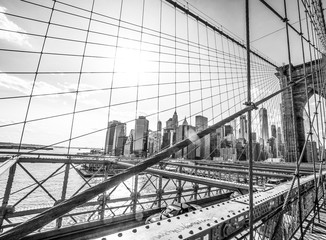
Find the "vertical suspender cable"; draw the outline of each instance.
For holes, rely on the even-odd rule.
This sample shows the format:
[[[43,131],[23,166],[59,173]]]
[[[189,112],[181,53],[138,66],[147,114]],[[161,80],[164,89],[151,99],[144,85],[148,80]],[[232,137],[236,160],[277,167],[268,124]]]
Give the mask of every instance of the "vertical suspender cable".
[[[175,112],[177,112],[177,9],[178,8],[174,7],[174,96]],[[177,127],[175,126],[174,126],[175,128]],[[173,130],[176,131],[176,129]],[[177,122],[176,124],[178,124]]]
[[[191,72],[190,63],[190,48],[189,31],[189,18],[188,14],[186,14],[186,18],[187,32],[187,60],[188,74],[187,72],[188,77],[188,81],[189,89],[188,93],[189,105],[189,122],[191,126],[192,124],[192,119],[191,102],[191,80],[190,76],[191,76],[190,70]],[[189,10],[188,3],[187,1],[187,10]],[[214,33],[215,35],[215,32]]]
[[[309,127],[309,133],[308,133],[311,139],[311,143],[312,141],[312,136],[310,133],[312,130],[312,124],[310,114],[309,96],[308,93],[307,75],[305,60],[305,55],[304,46],[303,37],[301,34],[300,38],[301,42],[301,46],[303,62],[303,67],[305,82],[305,92],[307,100],[308,106],[308,116],[310,129]],[[300,33],[302,33],[302,25],[301,20],[300,7],[299,0],[297,0],[297,5],[299,21]],[[299,214],[300,224],[300,228],[301,236],[303,236],[303,228],[301,208],[300,209]],[[299,199],[300,201],[300,191],[298,191]],[[302,151],[305,151],[305,148],[303,148]],[[299,168],[298,164],[297,167],[298,168]],[[299,185],[298,187],[299,190]],[[299,184],[299,182],[297,183]],[[306,144],[305,145],[306,147]],[[300,205],[300,202],[299,203]]]
[[[119,44],[119,38],[121,27],[121,22],[123,7],[123,0],[121,0],[119,15],[117,30],[116,39],[114,47],[114,53],[112,70],[112,74],[110,88],[110,92],[108,106],[108,122],[107,131],[109,131],[111,127],[109,125],[111,114],[111,106],[113,91],[114,81],[116,70],[116,64],[117,52]],[[107,144],[106,142],[105,150],[105,154],[107,154],[108,153]],[[109,137],[107,136],[106,136],[107,138]],[[134,139],[132,140],[134,141]],[[132,143],[134,144],[134,142]]]
[[[158,55],[158,75],[157,94],[158,97],[157,102],[157,124],[158,124],[160,116],[159,114],[160,112],[160,87],[161,75],[160,71],[161,67],[161,51],[162,45],[161,47],[162,41],[162,37],[161,39],[162,31],[162,0],[160,0],[160,5],[159,12],[160,10],[159,17],[159,36]],[[158,207],[161,208],[162,206],[162,176],[159,177],[158,186],[159,194],[157,195],[158,201]],[[162,126],[159,127],[161,128],[156,130],[160,131],[158,133],[158,140],[159,148],[158,146],[159,152],[161,151],[162,141],[161,143],[162,137]],[[160,165],[160,170],[162,167],[162,165]]]
[[[292,114],[293,119],[294,137],[294,148],[295,154],[296,168],[296,172],[298,191],[298,211],[300,224],[300,228],[301,236],[303,237],[302,207],[301,201],[300,180],[300,168],[298,147],[297,136],[298,138],[297,132],[297,128],[295,115],[294,104],[293,87],[291,87],[290,90],[291,94]],[[287,45],[288,51],[289,70],[288,74],[290,82],[291,84],[292,80],[292,64],[291,60],[290,43],[289,30],[287,14],[287,9],[286,0],[284,0],[284,5],[285,19],[284,19],[286,26]],[[282,208],[284,209],[285,204]],[[304,151],[304,148],[301,150]],[[291,190],[289,191],[292,191],[292,187]]]
[[[248,148],[249,156],[249,239],[252,240],[253,238],[253,226],[254,222],[253,213],[253,170],[252,149],[252,145],[251,124],[251,111],[252,110],[248,111],[248,132],[249,150]],[[245,4],[246,12],[246,37],[247,59],[247,104],[251,104],[251,91],[250,60],[250,39],[249,18],[249,0],[246,0]]]
[[[31,100],[32,100],[36,82],[37,79],[40,66],[43,55],[48,34],[54,11],[56,2],[56,0],[54,0],[52,6],[49,20],[44,37],[43,44],[42,42],[42,47],[38,61],[37,67],[36,69],[32,87],[28,102],[27,108],[25,116],[23,123],[23,126],[21,134],[18,148],[18,152],[20,152],[22,143],[23,141],[24,134],[30,107],[31,105]]]
[[[316,105],[315,111],[316,117],[317,131],[316,136],[317,134],[317,139],[319,140],[319,126],[318,111],[318,107],[319,103],[317,104],[316,92],[315,87],[315,85],[318,91],[319,89],[319,70],[317,70],[319,66],[318,67],[318,62],[316,54],[317,42],[316,29],[314,29],[316,30],[311,32],[312,36],[312,40],[314,47],[315,45],[314,53],[314,57],[316,73],[316,86],[314,81],[313,80],[314,97],[315,107]],[[314,156],[313,145],[311,140],[312,157],[313,161],[314,180],[315,190],[315,203],[314,207],[315,215],[317,212],[319,216],[318,203],[318,190],[317,185],[316,166],[315,159],[317,159],[317,156]],[[320,153],[321,151],[319,141],[318,142],[319,147]],[[311,29],[313,29],[313,26],[311,26]],[[320,95],[319,98],[320,100]]]

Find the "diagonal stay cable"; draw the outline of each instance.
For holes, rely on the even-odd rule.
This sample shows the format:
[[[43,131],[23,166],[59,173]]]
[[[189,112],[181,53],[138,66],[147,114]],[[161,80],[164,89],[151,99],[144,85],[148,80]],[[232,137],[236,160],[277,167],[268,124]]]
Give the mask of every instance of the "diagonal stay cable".
[[[302,82],[305,78],[301,78],[296,81],[291,83],[286,87],[276,92],[271,94],[263,99],[241,110],[218,122],[204,130],[187,139],[180,141],[167,149],[145,160],[139,164],[129,168],[124,171],[97,185],[88,189],[81,193],[61,203],[25,222],[0,235],[0,240],[9,239],[15,239],[23,237],[32,232],[44,226],[59,217],[67,213],[76,207],[88,201],[107,190],[112,188],[131,177],[143,171],[174,153],[187,146],[197,140],[202,138],[213,131],[243,114],[253,110],[258,106],[296,84]]]
[[[45,117],[38,118],[32,119],[25,121],[17,122],[1,125],[0,124],[0,128],[5,127],[22,124],[26,122],[27,123],[39,121],[44,120],[71,115],[74,114],[71,112],[67,112],[69,113],[65,113],[53,115]],[[133,101],[128,101],[114,104],[101,106],[92,108],[89,108],[81,110],[75,111],[75,113],[83,113],[87,112],[92,111],[109,108],[111,107],[115,107],[132,103],[135,101],[131,100]],[[140,101],[145,101],[154,99],[158,98],[156,95],[155,97],[150,97],[137,100]],[[175,94],[173,93],[169,93],[171,94],[166,94],[159,96],[160,98],[172,96]],[[199,101],[195,99],[195,101],[177,106],[178,107],[183,106],[197,102]],[[199,88],[195,89],[192,89],[191,92],[196,92],[202,90]],[[178,92],[178,94],[188,93],[188,90],[184,90],[186,91]],[[162,112],[165,112],[172,109],[168,108],[170,109],[162,110]],[[208,89],[211,87],[207,86],[209,87],[201,88],[204,89]],[[227,84],[228,83],[224,84],[227,85]]]

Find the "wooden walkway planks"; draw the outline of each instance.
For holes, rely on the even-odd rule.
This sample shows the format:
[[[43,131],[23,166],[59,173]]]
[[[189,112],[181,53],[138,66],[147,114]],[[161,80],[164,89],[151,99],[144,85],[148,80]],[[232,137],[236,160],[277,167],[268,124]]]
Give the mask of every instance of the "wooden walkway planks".
[[[313,215],[313,214],[310,215],[303,225],[304,229],[304,235],[303,239],[312,240],[326,240],[326,206],[325,202],[320,205],[319,214],[320,212],[320,218],[319,220],[317,215],[315,218],[314,224],[313,226],[311,222]],[[299,240],[301,237],[300,230],[298,230],[293,239]]]

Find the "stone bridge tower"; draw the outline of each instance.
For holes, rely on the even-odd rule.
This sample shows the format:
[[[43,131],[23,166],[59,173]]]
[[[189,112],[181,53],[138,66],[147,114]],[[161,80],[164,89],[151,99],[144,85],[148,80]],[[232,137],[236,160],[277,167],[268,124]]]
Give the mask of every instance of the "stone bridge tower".
[[[324,81],[326,80],[325,76],[325,59],[311,62],[305,64],[306,71],[307,87],[304,75],[304,66],[303,64],[291,67],[292,73],[292,82],[299,82],[282,92],[282,106],[281,110],[283,125],[283,130],[285,145],[285,160],[288,162],[295,162],[299,157],[304,145],[308,130],[304,128],[304,116],[305,106],[311,96],[315,93],[319,94],[325,98],[325,87]],[[287,87],[290,83],[289,70],[289,65],[278,68],[276,75],[279,79],[281,88]],[[306,151],[301,161],[307,162]],[[308,99],[306,95],[306,86],[308,93]],[[315,109],[311,109],[311,112],[315,112]],[[311,69],[311,63],[312,65],[312,72]]]

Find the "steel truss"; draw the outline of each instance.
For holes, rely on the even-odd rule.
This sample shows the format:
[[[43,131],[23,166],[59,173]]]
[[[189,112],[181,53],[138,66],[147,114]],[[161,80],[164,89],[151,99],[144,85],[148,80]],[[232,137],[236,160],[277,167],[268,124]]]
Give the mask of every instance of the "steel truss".
[[[249,204],[249,195],[245,195],[233,199],[229,201],[176,217],[148,225],[132,229],[108,236],[107,239],[149,239],[149,235],[153,239],[227,239],[231,237],[237,237],[237,239],[248,239],[248,232]],[[270,239],[275,235],[275,231],[279,217],[282,215],[281,230],[277,232],[279,239],[290,239],[299,228],[300,224],[299,219],[298,197],[297,192],[298,190],[297,185],[291,190],[291,183],[289,182],[270,189],[265,191],[260,191],[253,194],[254,202],[254,239]],[[314,176],[300,178],[300,184],[302,212],[301,212],[303,219],[307,218],[313,209],[315,204],[314,199],[315,192],[314,185]],[[319,186],[318,191],[319,200],[322,200],[324,196],[323,186]],[[291,191],[289,196],[288,203],[283,211],[282,208],[289,190]],[[317,176],[324,179],[326,175],[326,171]]]

